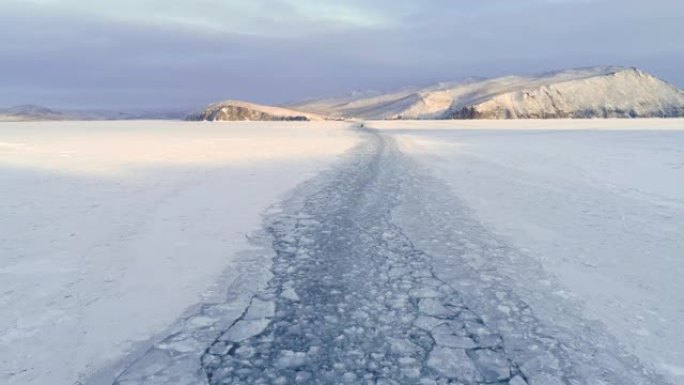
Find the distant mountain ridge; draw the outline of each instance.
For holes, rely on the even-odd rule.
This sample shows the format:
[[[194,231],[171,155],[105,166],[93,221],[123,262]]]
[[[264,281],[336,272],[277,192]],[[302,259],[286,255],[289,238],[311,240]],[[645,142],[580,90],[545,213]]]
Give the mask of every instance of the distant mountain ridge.
[[[125,111],[105,110],[57,110],[43,106],[37,105],[21,105],[8,108],[0,108],[0,121],[52,121],[75,120],[127,120],[150,119],[167,119],[179,120],[185,117],[187,112],[184,110],[149,110]]]
[[[20,105],[0,110],[0,121],[5,120],[13,121],[32,120],[64,120],[69,118],[61,112],[45,107],[36,105]]]
[[[533,76],[511,76],[489,79],[472,79],[459,83],[442,83],[430,87],[410,89],[367,97],[348,97],[324,99],[295,104],[289,107],[335,118],[384,119],[539,119],[562,118],[625,118],[648,117],[684,117],[684,91],[638,69],[614,66],[576,69],[554,72]]]
[[[356,91],[346,96],[308,100],[279,107],[234,100],[227,100],[211,104],[199,111],[188,114],[178,109],[172,110],[109,111],[104,110],[60,111],[37,105],[24,105],[0,110],[0,121],[81,120],[176,119],[203,121],[302,121],[330,119],[358,119],[377,120],[400,119],[520,119],[615,118],[684,117],[684,91],[654,76],[635,68],[608,66],[575,69],[522,76],[508,76],[489,79],[473,77],[457,82],[445,82],[426,87],[411,87],[388,93],[369,91]]]

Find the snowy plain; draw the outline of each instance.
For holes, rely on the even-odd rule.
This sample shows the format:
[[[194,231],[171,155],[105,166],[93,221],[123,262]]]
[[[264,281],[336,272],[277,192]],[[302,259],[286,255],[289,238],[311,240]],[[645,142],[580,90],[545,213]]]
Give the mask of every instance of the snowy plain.
[[[146,122],[74,122],[0,123],[0,327],[0,384],[75,384],[132,351],[145,348],[146,340],[163,331],[189,307],[210,298],[236,278],[235,259],[239,252],[251,247],[245,235],[261,225],[261,213],[301,182],[315,175],[359,140],[346,123],[319,123],[314,126],[298,123],[255,123],[221,124],[152,121]]]
[[[661,372],[676,384],[684,384],[684,235],[684,120],[647,120],[484,121],[448,121],[374,122],[369,125],[397,138],[403,151],[417,159],[450,187],[451,191],[471,209],[474,216],[498,236],[538,261],[560,286],[557,296],[579,302],[587,318],[600,321],[618,341],[643,362]],[[534,277],[524,277],[524,272],[516,278],[532,288]]]

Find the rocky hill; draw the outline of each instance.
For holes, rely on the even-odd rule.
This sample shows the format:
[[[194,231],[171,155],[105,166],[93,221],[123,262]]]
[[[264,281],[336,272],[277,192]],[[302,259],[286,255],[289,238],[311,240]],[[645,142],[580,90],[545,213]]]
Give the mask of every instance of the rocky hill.
[[[196,121],[298,121],[321,120],[321,117],[312,113],[306,113],[288,109],[270,106],[261,105],[234,100],[215,103],[210,105],[201,111],[188,115],[186,119]]]

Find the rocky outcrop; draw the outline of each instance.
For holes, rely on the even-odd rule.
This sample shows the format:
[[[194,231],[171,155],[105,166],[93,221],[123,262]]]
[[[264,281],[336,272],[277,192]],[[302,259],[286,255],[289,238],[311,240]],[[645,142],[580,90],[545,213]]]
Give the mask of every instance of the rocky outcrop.
[[[225,101],[210,105],[202,111],[195,113],[189,115],[186,120],[201,121],[301,121],[318,120],[321,118],[315,115],[276,107],[260,105],[237,101]]]

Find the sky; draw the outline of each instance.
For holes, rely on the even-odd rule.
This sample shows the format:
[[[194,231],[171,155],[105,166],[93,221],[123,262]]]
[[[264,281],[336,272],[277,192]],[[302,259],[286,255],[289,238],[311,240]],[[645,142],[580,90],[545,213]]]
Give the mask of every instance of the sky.
[[[231,0],[0,0],[0,106],[39,104],[60,108],[103,109],[194,108],[221,99],[238,99],[278,105],[309,98],[338,95],[361,90],[388,90],[467,78],[536,73],[569,68],[602,65],[636,66],[680,87],[684,87],[684,0]]]

